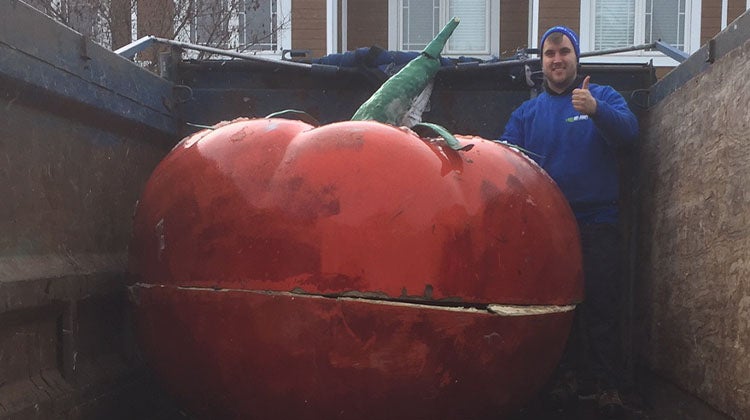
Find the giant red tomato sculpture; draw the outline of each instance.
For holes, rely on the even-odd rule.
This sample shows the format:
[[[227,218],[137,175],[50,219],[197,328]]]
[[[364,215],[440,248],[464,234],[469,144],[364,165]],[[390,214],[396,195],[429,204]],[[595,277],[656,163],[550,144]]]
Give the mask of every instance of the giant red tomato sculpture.
[[[180,142],[151,175],[137,210],[131,254],[138,330],[145,355],[165,384],[187,410],[200,418],[317,419],[380,419],[495,418],[529,400],[549,376],[560,357],[571,323],[574,304],[582,299],[580,253],[575,221],[563,196],[545,172],[515,150],[486,140],[458,136],[461,142],[475,145],[470,151],[457,152],[406,130],[371,121],[342,122],[315,128],[302,122],[278,119],[239,120],[194,135]]]

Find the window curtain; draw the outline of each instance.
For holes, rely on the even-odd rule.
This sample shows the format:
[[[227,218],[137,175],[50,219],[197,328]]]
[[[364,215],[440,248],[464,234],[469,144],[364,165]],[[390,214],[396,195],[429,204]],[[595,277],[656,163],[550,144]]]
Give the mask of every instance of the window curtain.
[[[634,44],[635,16],[635,0],[596,0],[595,13],[595,23],[594,46],[595,50],[601,50],[629,46]]]
[[[452,51],[485,53],[489,51],[487,44],[488,19],[487,18],[488,0],[453,0],[449,2],[449,7],[448,19],[454,17],[459,17],[461,21],[455,32],[449,40],[448,49]]]

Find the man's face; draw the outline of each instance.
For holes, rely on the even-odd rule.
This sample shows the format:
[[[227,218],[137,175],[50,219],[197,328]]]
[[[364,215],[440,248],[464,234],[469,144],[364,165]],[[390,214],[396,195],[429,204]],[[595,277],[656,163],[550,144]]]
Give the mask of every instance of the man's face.
[[[543,72],[551,89],[559,93],[568,88],[575,79],[577,74],[577,61],[575,51],[573,45],[567,36],[563,35],[556,43],[548,37],[545,41],[542,48],[543,54],[542,62],[543,66]]]

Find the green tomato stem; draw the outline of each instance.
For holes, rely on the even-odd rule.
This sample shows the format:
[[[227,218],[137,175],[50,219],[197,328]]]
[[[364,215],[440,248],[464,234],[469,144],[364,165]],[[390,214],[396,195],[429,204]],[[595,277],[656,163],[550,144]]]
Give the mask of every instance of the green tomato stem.
[[[429,129],[433,131],[443,138],[451,149],[459,151],[466,151],[470,150],[473,146],[473,144],[469,144],[463,147],[458,140],[447,130],[443,127],[437,124],[431,123],[427,123],[423,122],[415,125],[413,128],[419,128],[421,127]]]
[[[440,68],[439,55],[450,36],[459,24],[459,18],[453,18],[427,46],[420,55],[411,61],[402,69],[383,84],[355,113],[351,120],[372,120],[393,125],[399,125],[404,116],[411,106],[412,102],[424,89]]]

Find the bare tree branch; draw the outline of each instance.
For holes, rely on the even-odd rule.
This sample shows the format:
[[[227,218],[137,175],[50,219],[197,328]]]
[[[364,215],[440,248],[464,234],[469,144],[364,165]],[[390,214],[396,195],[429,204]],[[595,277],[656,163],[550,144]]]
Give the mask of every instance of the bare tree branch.
[[[255,51],[278,51],[280,33],[290,27],[291,15],[277,16],[278,10],[277,1],[271,0],[25,0],[33,6],[105,47],[115,49],[132,42],[133,27],[137,25],[137,37],[152,35],[225,49],[233,49],[240,52]],[[156,52],[139,56],[146,61],[156,62]],[[193,58],[206,59],[212,56],[202,51]]]

